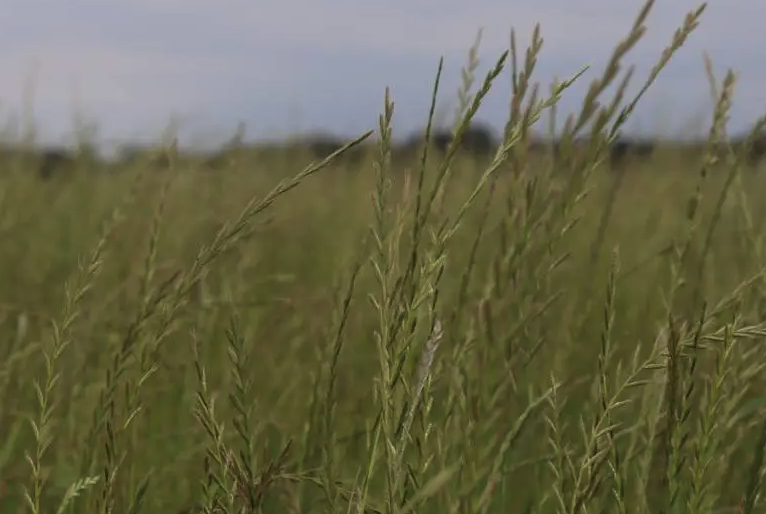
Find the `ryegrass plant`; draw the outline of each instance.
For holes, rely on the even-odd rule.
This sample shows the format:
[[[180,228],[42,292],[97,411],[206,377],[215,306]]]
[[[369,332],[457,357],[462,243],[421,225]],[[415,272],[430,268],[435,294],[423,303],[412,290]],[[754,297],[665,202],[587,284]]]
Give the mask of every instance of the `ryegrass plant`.
[[[444,155],[435,155],[427,143],[412,168],[401,169],[392,157],[396,105],[386,89],[374,153],[351,173],[340,174],[338,157],[371,135],[366,134],[271,188],[272,175],[298,158],[255,155],[233,141],[212,172],[202,163],[187,163],[171,141],[161,153],[171,169],[156,175],[148,163],[134,162],[109,176],[83,173],[45,184],[36,183],[21,163],[9,163],[0,188],[0,337],[0,512],[188,513],[343,512],[374,514],[534,512],[704,513],[761,512],[766,439],[765,379],[766,297],[760,175],[750,173],[742,152],[728,144],[726,126],[737,77],[732,71],[719,83],[707,61],[714,106],[708,142],[699,160],[687,158],[681,171],[658,159],[609,174],[604,158],[608,147],[674,54],[692,37],[705,8],[691,10],[633,98],[627,94],[633,70],[622,71],[624,57],[640,42],[653,1],[648,1],[586,94],[580,112],[566,120],[562,142],[547,160],[529,150],[530,127],[547,115],[555,127],[556,102],[585,71],[551,85],[547,99],[532,78],[544,41],[538,26],[521,60],[515,35],[482,81],[477,76],[480,34],[462,71],[452,143]],[[490,162],[473,161],[459,145],[483,100],[510,63],[512,94],[502,144]],[[440,61],[430,103],[425,139],[431,138],[443,67]],[[766,125],[766,116],[757,123],[750,140]]]

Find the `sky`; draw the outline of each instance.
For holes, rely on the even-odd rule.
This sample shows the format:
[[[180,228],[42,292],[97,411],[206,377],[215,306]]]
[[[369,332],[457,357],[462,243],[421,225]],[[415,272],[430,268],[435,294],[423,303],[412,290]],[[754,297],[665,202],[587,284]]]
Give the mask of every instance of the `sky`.
[[[554,78],[570,77],[587,65],[591,69],[564,95],[560,108],[562,113],[576,111],[591,80],[601,72],[613,47],[628,31],[643,2],[639,0],[538,0],[534,2],[499,0],[0,0],[5,15],[0,22],[0,118],[4,131],[22,130],[25,120],[33,120],[41,142],[70,142],[76,126],[90,126],[104,145],[127,140],[155,141],[172,128],[184,144],[214,145],[229,138],[240,121],[246,123],[248,138],[273,139],[301,132],[323,131],[350,137],[376,127],[387,86],[395,102],[394,133],[403,138],[425,125],[438,60],[444,56],[445,66],[438,106],[448,122],[456,103],[461,69],[477,33],[481,29],[479,81],[509,45],[511,28],[515,30],[519,47],[526,48],[536,23],[540,23],[544,44],[534,79],[547,88]],[[766,46],[762,42],[766,3],[761,0],[711,0],[699,26],[642,102],[627,131],[678,136],[701,132],[710,118],[712,101],[703,63],[704,51],[712,57],[719,80],[730,67],[740,74],[729,130],[744,131],[766,108]],[[626,65],[636,65],[635,85],[645,77],[685,15],[699,4],[691,0],[656,0],[643,41],[626,57]],[[510,71],[503,72],[479,113],[480,120],[501,128],[508,110]]]

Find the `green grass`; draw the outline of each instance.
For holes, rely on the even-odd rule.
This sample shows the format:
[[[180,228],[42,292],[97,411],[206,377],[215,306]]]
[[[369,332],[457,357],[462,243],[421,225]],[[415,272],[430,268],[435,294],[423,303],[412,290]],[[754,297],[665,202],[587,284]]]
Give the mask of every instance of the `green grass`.
[[[407,168],[389,159],[395,108],[387,93],[377,132],[377,153],[361,166],[344,171],[334,155],[295,174],[287,163],[239,155],[218,173],[195,172],[192,165],[176,163],[168,173],[152,173],[138,163],[116,175],[85,175],[40,184],[27,170],[8,170],[0,185],[0,511],[6,513],[455,513],[751,513],[764,511],[761,488],[766,437],[765,369],[766,341],[765,210],[759,199],[766,182],[733,151],[680,159],[662,155],[615,175],[603,165],[608,137],[617,133],[640,98],[627,97],[619,62],[641,37],[649,2],[568,125],[570,136],[590,134],[594,143],[583,151],[568,150],[556,160],[534,158],[523,151],[531,122],[555,115],[554,103],[571,82],[553,86],[549,99],[533,86],[534,65],[542,43],[537,33],[521,63],[514,44],[483,81],[473,75],[477,52],[472,50],[459,99],[458,140],[494,81],[510,68],[515,82],[504,145],[488,166],[451,151],[444,159],[427,153]],[[723,140],[735,75],[719,80],[711,75],[716,107],[709,140]],[[646,81],[646,88],[695,27],[702,10],[691,12]]]

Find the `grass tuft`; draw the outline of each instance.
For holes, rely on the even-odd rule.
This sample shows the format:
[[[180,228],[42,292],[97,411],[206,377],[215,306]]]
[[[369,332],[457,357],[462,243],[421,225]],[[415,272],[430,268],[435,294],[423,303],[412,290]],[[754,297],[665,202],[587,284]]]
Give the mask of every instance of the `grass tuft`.
[[[643,38],[654,0],[642,7],[555,142],[535,146],[533,131],[544,117],[555,130],[558,103],[590,67],[545,87],[534,80],[545,41],[538,25],[525,49],[512,32],[508,50],[495,57],[484,78],[479,75],[481,31],[461,71],[450,145],[439,153],[432,143],[445,61],[439,59],[429,105],[424,146],[409,160],[399,158],[394,136],[397,110],[388,88],[376,127],[321,159],[303,163],[306,153],[247,147],[239,133],[214,159],[186,156],[172,137],[146,158],[109,164],[111,174],[92,173],[102,164],[91,154],[70,175],[41,184],[27,156],[10,159],[0,187],[0,338],[0,487],[0,513],[251,514],[261,513],[452,514],[617,512],[621,514],[764,512],[763,479],[766,467],[766,350],[766,287],[763,179],[752,156],[766,121],[762,116],[744,142],[731,141],[727,125],[738,81],[734,70],[716,78],[709,56],[705,61],[713,107],[707,138],[695,154],[687,148],[659,147],[650,161],[633,160],[610,170],[609,149],[665,68],[704,20],[705,4],[690,11],[643,80],[624,64]],[[511,83],[508,116],[498,148],[484,159],[470,154],[467,142],[486,96],[507,73]]]

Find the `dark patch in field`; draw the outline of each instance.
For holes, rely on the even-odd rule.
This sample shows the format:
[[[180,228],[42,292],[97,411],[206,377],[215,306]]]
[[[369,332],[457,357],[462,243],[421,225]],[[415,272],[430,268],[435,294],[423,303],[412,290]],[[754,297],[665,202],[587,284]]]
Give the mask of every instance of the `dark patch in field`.
[[[70,173],[74,169],[76,162],[76,157],[64,150],[58,149],[43,150],[39,157],[39,162],[37,170],[38,176],[43,180],[49,180],[64,173]]]
[[[760,134],[753,137],[750,135],[745,135],[731,139],[731,145],[736,154],[743,155],[746,163],[752,166],[757,166],[763,160],[766,155],[766,134]]]
[[[762,134],[754,140],[751,146],[749,154],[749,161],[753,164],[759,164],[763,159],[766,154],[766,134]]]
[[[651,157],[655,148],[655,142],[643,139],[636,139],[620,138],[612,144],[609,151],[610,166],[615,169],[620,168],[632,160],[645,160]]]
[[[318,134],[302,138],[299,142],[299,146],[308,150],[312,157],[317,160],[322,160],[338,150],[348,143],[348,141],[330,134]],[[348,150],[342,155],[334,160],[337,162],[343,162],[349,164],[358,164],[364,158],[367,146],[361,145]]]
[[[466,131],[460,141],[458,152],[477,158],[489,158],[493,156],[499,146],[500,142],[496,136],[495,131],[487,125],[481,123],[477,123],[470,126]],[[402,155],[413,156],[417,155],[425,142],[426,136],[422,131],[408,138],[408,140],[397,149]],[[431,135],[431,145],[442,154],[446,153],[449,147],[453,143],[454,137],[451,131],[445,130],[436,130]]]

